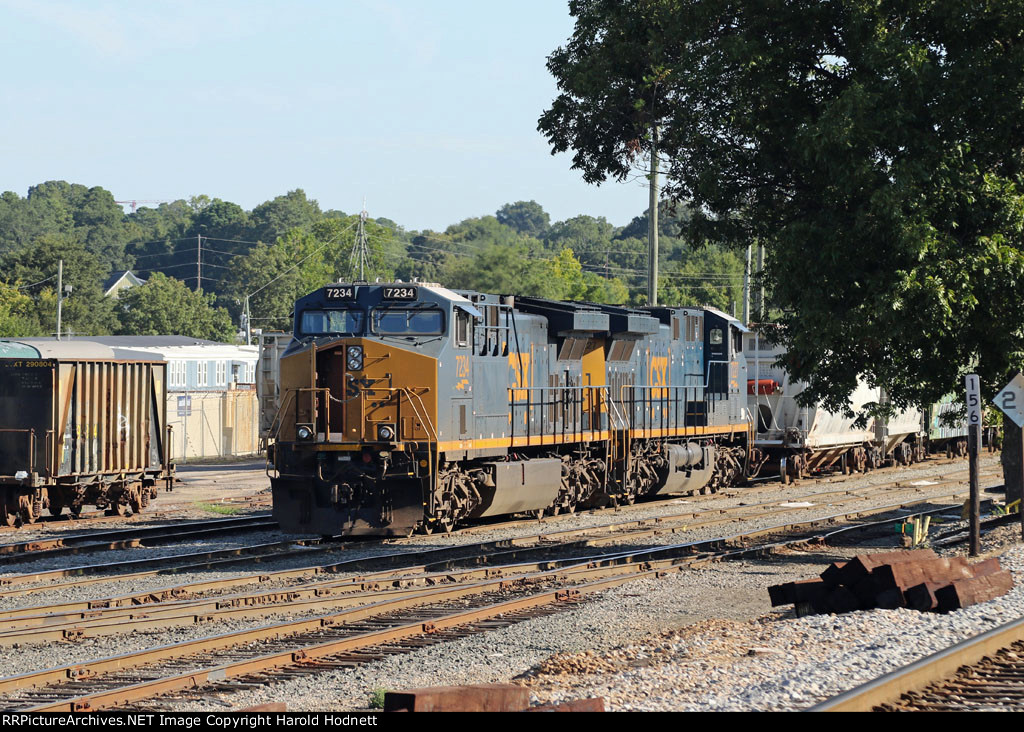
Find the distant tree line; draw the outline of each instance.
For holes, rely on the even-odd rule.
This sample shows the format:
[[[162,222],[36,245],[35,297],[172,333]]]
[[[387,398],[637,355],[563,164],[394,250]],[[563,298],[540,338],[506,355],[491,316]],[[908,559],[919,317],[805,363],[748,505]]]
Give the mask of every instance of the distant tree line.
[[[64,284],[73,288],[63,305],[63,331],[77,335],[176,334],[226,341],[235,340],[247,298],[253,328],[289,329],[293,301],[331,281],[355,279],[352,254],[360,216],[322,208],[299,188],[247,210],[236,204],[202,195],[126,214],[108,190],[53,180],[30,188],[25,198],[11,191],[0,195],[0,337],[48,336],[55,333],[58,261],[64,261]],[[364,222],[370,253],[369,281],[377,278],[431,281],[452,288],[616,304],[641,304],[646,300],[647,212],[624,227],[615,227],[603,218],[583,215],[554,223],[538,203],[521,201],[505,205],[493,215],[467,219],[441,231],[410,231],[385,217]],[[679,305],[710,305],[728,311],[741,299],[743,264],[735,252],[720,244],[696,249],[686,245],[680,236],[690,217],[687,208],[663,205],[659,220],[662,266],[659,301]],[[103,284],[111,277],[130,268],[147,284],[122,291],[120,300],[104,296]]]

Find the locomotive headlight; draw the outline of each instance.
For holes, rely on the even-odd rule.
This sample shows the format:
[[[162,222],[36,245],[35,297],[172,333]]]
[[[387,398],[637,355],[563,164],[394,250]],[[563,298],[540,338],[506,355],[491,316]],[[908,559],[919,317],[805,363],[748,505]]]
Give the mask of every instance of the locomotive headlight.
[[[300,426],[297,431],[297,435],[300,440],[310,440],[313,436],[313,432],[311,428],[306,426]]]
[[[395,429],[389,425],[382,425],[378,427],[378,439],[382,441],[389,442],[393,440],[395,435]]]
[[[350,371],[361,371],[363,368],[364,359],[363,348],[356,346],[348,347],[347,356],[347,366]]]

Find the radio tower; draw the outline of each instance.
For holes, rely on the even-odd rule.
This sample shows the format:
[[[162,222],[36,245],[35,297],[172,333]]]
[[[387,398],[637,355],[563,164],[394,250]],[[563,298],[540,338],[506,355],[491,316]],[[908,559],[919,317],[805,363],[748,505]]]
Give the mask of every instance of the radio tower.
[[[350,258],[350,268],[354,276],[357,267],[359,272],[358,281],[366,281],[365,273],[369,265],[369,249],[367,237],[365,229],[365,223],[368,217],[364,199],[364,203],[363,210],[361,211],[355,240]]]

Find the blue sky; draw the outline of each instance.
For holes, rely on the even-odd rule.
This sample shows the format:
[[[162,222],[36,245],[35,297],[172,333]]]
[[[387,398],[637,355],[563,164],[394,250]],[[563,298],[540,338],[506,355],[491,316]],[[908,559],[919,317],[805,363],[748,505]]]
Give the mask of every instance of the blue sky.
[[[537,119],[557,92],[545,66],[546,56],[570,37],[573,25],[565,0],[523,0],[515,3],[457,0],[228,1],[0,0],[0,63],[6,72],[0,98],[4,113],[0,128],[1,189],[25,194],[29,185],[52,179],[104,186],[118,199],[175,199],[203,193],[250,207],[299,186],[326,208],[357,211],[365,194],[370,215],[390,217],[410,229],[441,228],[468,217],[490,214],[506,202],[535,199],[557,220],[585,212],[623,225],[646,208],[647,194],[643,182],[589,186],[572,170],[569,155],[552,157],[546,141],[536,130]]]

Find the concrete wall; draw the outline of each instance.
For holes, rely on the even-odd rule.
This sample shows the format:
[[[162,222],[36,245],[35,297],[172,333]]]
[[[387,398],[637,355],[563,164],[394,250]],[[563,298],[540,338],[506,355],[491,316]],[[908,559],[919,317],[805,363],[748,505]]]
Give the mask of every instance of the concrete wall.
[[[193,459],[257,455],[259,451],[259,404],[256,391],[252,389],[241,389],[217,393],[190,393],[192,414],[188,417],[178,416],[178,397],[186,395],[179,391],[168,395],[167,422],[173,427],[171,456],[174,461],[183,463]]]

